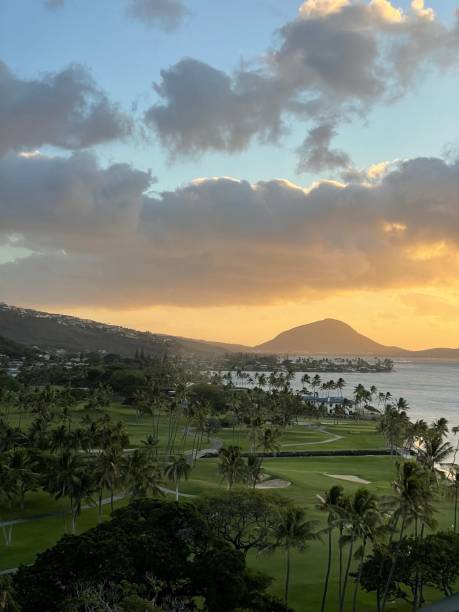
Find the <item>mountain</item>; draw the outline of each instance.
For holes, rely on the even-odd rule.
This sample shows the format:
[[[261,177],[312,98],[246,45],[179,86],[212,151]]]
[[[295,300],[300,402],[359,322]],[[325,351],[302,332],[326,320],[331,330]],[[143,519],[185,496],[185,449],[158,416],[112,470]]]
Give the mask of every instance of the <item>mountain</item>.
[[[281,333],[271,340],[254,347],[257,352],[326,355],[342,356],[347,355],[371,355],[376,356],[432,358],[459,359],[459,349],[438,348],[419,351],[410,351],[399,347],[389,346],[378,343],[359,333],[346,323],[333,319],[325,319],[288,330]]]
[[[4,355],[10,358],[16,359],[33,355],[35,351],[26,345],[15,342],[13,340],[0,336],[0,355]]]
[[[436,348],[419,351],[411,351],[378,343],[359,333],[344,322],[333,319],[326,319],[297,327],[283,332],[271,340],[253,347],[236,344],[198,340],[136,330],[68,316],[15,307],[0,303],[0,355],[21,356],[32,347],[50,351],[62,349],[72,352],[85,352],[102,350],[126,356],[133,356],[138,350],[151,355],[167,353],[203,357],[223,354],[230,352],[246,352],[346,356],[344,355],[391,357],[459,359],[459,349]]]
[[[226,353],[225,349],[211,343],[172,336],[142,332],[131,329],[68,316],[15,307],[0,303],[0,336],[10,341],[51,351],[61,349],[71,352],[86,352],[102,350],[126,356],[132,356],[138,351],[142,351],[146,354],[162,354],[166,351],[176,354],[205,355]]]

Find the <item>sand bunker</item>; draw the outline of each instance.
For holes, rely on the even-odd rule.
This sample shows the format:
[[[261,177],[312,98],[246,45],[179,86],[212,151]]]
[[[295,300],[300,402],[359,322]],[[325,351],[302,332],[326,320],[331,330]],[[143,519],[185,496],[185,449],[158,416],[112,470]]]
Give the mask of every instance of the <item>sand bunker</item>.
[[[370,481],[362,479],[354,475],[340,475],[324,473],[326,476],[337,479],[348,481],[355,483],[362,484],[370,484]]]
[[[289,481],[278,479],[271,479],[273,480],[268,480],[257,484],[255,488],[262,489],[268,489],[285,488],[291,485],[291,482]]]

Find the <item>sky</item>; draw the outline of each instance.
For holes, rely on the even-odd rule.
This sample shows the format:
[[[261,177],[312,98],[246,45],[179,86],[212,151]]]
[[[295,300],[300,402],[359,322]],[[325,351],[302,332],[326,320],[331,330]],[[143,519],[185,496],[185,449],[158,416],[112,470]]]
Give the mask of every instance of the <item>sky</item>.
[[[455,0],[235,0],[229,3],[206,0],[0,0],[0,301],[176,335],[248,344],[260,343],[285,329],[327,317],[342,319],[381,343],[417,349],[435,346],[459,347],[459,3]]]

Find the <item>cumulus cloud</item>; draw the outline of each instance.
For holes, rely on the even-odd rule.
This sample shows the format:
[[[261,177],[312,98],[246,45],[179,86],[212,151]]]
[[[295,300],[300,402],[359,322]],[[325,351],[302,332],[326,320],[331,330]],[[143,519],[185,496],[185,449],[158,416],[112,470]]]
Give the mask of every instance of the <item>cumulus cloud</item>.
[[[228,74],[208,64],[187,57],[162,72],[160,81],[153,86],[160,100],[146,112],[145,121],[173,155],[198,155],[212,150],[233,152],[245,149],[253,140],[277,142],[287,129],[292,118],[309,124],[309,130],[332,124],[334,130],[343,121],[365,113],[376,104],[389,103],[404,93],[422,69],[433,67],[443,70],[458,62],[459,38],[458,21],[450,29],[436,19],[435,14],[419,0],[413,0],[410,10],[405,12],[387,0],[307,0],[301,7],[297,18],[284,25],[277,34],[276,44],[259,59]],[[317,155],[313,150],[317,142],[312,131],[299,151],[302,155],[300,166],[306,170]],[[342,158],[342,154],[324,146],[326,138],[322,137],[322,164],[329,160],[333,167]]]
[[[257,304],[314,294],[323,296],[338,291],[400,287],[422,287],[429,283],[445,282],[456,283],[459,270],[459,163],[447,163],[440,159],[418,159],[402,162],[367,184],[323,181],[306,188],[278,179],[253,184],[232,178],[202,178],[180,188],[154,197],[147,193],[153,177],[122,163],[101,169],[94,157],[82,152],[67,159],[59,158],[7,156],[0,160],[0,241],[7,243],[13,235],[17,247],[33,252],[30,256],[0,265],[0,299],[12,302],[42,302],[45,288],[47,300],[56,304],[131,307],[159,304],[196,305]]]
[[[18,150],[22,148],[37,148],[46,144],[66,149],[79,149],[124,137],[131,132],[131,122],[119,109],[97,86],[90,74],[82,66],[73,65],[60,72],[49,74],[39,79],[25,80],[14,75],[4,63],[0,62],[0,156],[10,150]]]

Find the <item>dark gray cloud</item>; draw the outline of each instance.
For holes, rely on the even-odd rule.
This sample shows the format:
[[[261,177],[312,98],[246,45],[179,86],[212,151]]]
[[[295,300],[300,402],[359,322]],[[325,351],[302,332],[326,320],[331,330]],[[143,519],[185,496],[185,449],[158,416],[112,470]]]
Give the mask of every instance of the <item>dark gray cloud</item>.
[[[72,150],[85,148],[101,143],[125,137],[131,132],[131,121],[97,86],[88,71],[79,65],[73,65],[60,72],[50,74],[40,79],[24,80],[13,74],[4,63],[0,62],[0,155],[10,150],[37,148],[46,144]]]
[[[402,286],[414,288],[447,281],[454,284],[459,273],[459,163],[420,158],[398,164],[371,184],[322,182],[308,189],[280,180],[251,183],[230,178],[198,179],[190,184],[154,197],[145,194],[153,178],[124,164],[101,168],[93,156],[81,152],[67,159],[57,158],[8,156],[0,160],[0,242],[14,239],[14,245],[31,249],[30,257],[0,265],[0,301],[37,303],[45,299],[56,304],[125,307],[146,306],[156,304],[200,305],[266,303],[276,300],[355,289],[379,289]]]
[[[147,124],[155,126],[162,142],[174,155],[181,154],[197,155],[208,149],[234,151],[244,150],[255,135],[261,140],[273,141],[277,140],[282,130],[281,112],[286,102],[282,89],[276,88],[270,80],[255,72],[241,71],[232,78],[223,72],[195,59],[185,58],[169,69],[161,71],[161,83],[155,87],[156,92],[167,104],[150,107],[145,116]],[[263,101],[269,98],[269,105]]]
[[[62,8],[64,5],[64,0],[45,0],[44,4],[46,8],[50,9],[51,10],[56,10]]]
[[[166,31],[170,31],[177,28],[187,16],[189,12],[182,0],[127,0],[127,13],[131,18],[139,21],[149,26],[158,26]]]
[[[332,123],[323,123],[310,130],[308,135],[299,149],[299,158],[298,171],[301,172],[309,171],[318,172],[328,168],[348,169],[352,163],[350,157],[346,152],[336,149],[332,149],[330,145],[333,138],[337,133]]]
[[[150,27],[157,27],[166,31],[171,31],[177,28],[189,14],[189,11],[182,0],[119,0],[125,7],[126,13],[129,18],[142,23]],[[44,6],[52,11],[64,7],[65,0],[44,0]]]
[[[387,0],[309,0],[302,5],[299,17],[284,26],[277,34],[276,44],[249,68],[243,67],[229,75],[205,63],[188,58],[161,72],[161,80],[154,86],[160,100],[145,114],[145,121],[172,155],[197,155],[210,151],[234,152],[244,149],[254,140],[278,142],[293,117],[313,126],[300,151],[300,168],[314,167],[314,159],[321,157],[320,165],[338,166],[344,161],[343,153],[324,146],[323,127],[316,133],[317,126],[333,125],[337,129],[341,121],[365,114],[374,104],[389,103],[404,93],[421,71],[432,67],[443,70],[459,62],[459,27],[457,22],[449,30],[418,0],[414,0],[410,11],[404,14]],[[322,131],[322,144],[317,151],[317,137]]]

